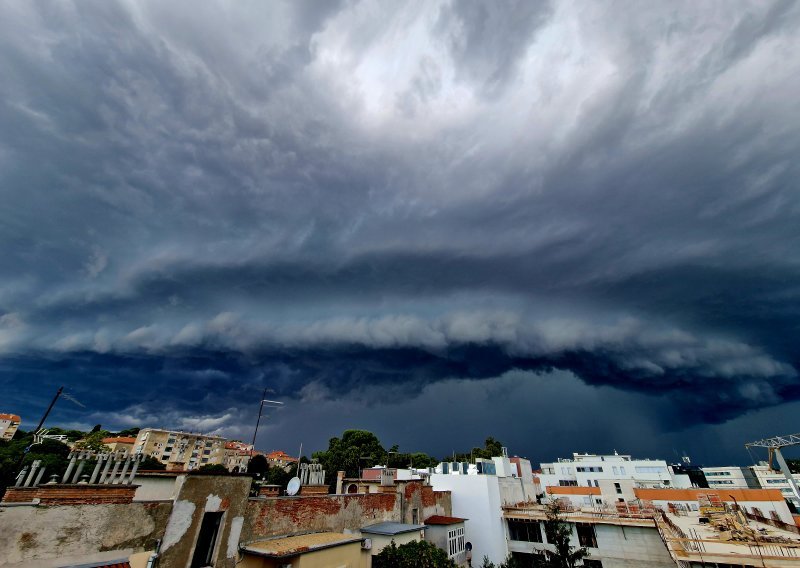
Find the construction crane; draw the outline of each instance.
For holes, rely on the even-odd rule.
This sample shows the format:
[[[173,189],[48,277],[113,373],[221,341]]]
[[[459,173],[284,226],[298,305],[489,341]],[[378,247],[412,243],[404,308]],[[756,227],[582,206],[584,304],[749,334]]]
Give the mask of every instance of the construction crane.
[[[798,445],[800,445],[800,433],[787,435],[771,437],[745,444],[746,449],[753,447],[767,448],[769,453],[768,465],[772,470],[772,457],[775,456],[781,471],[784,475],[796,499],[800,502],[800,490],[781,452],[782,448]]]

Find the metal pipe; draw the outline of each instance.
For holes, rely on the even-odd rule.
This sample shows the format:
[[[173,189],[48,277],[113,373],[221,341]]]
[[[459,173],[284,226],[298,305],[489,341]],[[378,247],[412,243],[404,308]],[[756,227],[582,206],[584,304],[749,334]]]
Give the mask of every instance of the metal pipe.
[[[46,467],[41,467],[39,470],[38,474],[33,484],[35,486],[39,486],[45,472]]]
[[[24,466],[17,476],[16,480],[15,487],[19,487],[21,486],[29,468],[27,467],[29,466]]]
[[[30,471],[24,483],[24,487],[29,487],[34,479],[34,476],[41,463],[40,460],[36,460],[32,463]]]

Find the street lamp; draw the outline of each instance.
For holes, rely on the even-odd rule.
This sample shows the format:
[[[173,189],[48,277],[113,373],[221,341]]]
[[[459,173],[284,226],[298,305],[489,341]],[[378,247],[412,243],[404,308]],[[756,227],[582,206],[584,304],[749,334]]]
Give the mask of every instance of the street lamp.
[[[282,402],[269,400],[265,399],[266,396],[269,389],[265,388],[263,392],[262,397],[260,402],[260,406],[252,442],[253,449],[255,449],[256,438],[263,410],[265,403],[272,408],[276,408],[284,405]]]

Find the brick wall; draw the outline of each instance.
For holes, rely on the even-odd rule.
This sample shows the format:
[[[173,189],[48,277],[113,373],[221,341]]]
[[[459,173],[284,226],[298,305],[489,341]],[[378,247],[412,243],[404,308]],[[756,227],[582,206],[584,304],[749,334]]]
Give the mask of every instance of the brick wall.
[[[3,502],[29,502],[38,498],[41,505],[73,505],[96,504],[122,504],[131,503],[138,485],[98,485],[76,484],[47,484],[36,487],[30,488],[9,488],[3,498]]]
[[[30,502],[35,498],[38,488],[32,487],[22,487],[18,488],[12,487],[8,487],[3,497],[2,502]]]

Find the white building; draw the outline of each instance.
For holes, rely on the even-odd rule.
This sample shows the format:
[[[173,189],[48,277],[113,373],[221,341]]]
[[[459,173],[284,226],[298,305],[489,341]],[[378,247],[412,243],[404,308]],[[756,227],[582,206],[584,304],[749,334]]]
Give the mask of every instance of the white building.
[[[503,562],[509,554],[507,537],[503,517],[503,506],[531,502],[536,502],[537,486],[517,475],[519,468],[506,456],[479,461],[475,464],[441,462],[430,476],[430,483],[436,491],[451,491],[452,516],[469,519],[465,527],[465,541],[470,543],[472,547],[473,566],[478,566],[485,555],[496,564]]]
[[[733,489],[756,488],[760,487],[758,480],[750,468],[746,467],[737,467],[706,467],[702,468],[703,472],[710,489]]]
[[[542,486],[584,486],[599,487],[603,481],[631,481],[633,487],[669,488],[688,488],[692,486],[688,475],[675,473],[665,460],[634,459],[629,455],[602,455],[574,453],[572,459],[561,459],[552,463],[542,463],[540,479]]]
[[[785,476],[782,472],[771,469],[765,462],[761,464],[748,468],[757,480],[760,487],[764,489],[776,489],[780,491],[785,499],[791,501],[794,506],[800,510],[800,500],[794,492]],[[793,477],[797,483],[800,483],[800,474],[793,474]]]
[[[168,470],[195,470],[205,465],[224,464],[225,459],[224,446],[227,440],[218,436],[150,428],[144,428],[138,434],[133,448],[134,453],[149,455],[166,465]]]

